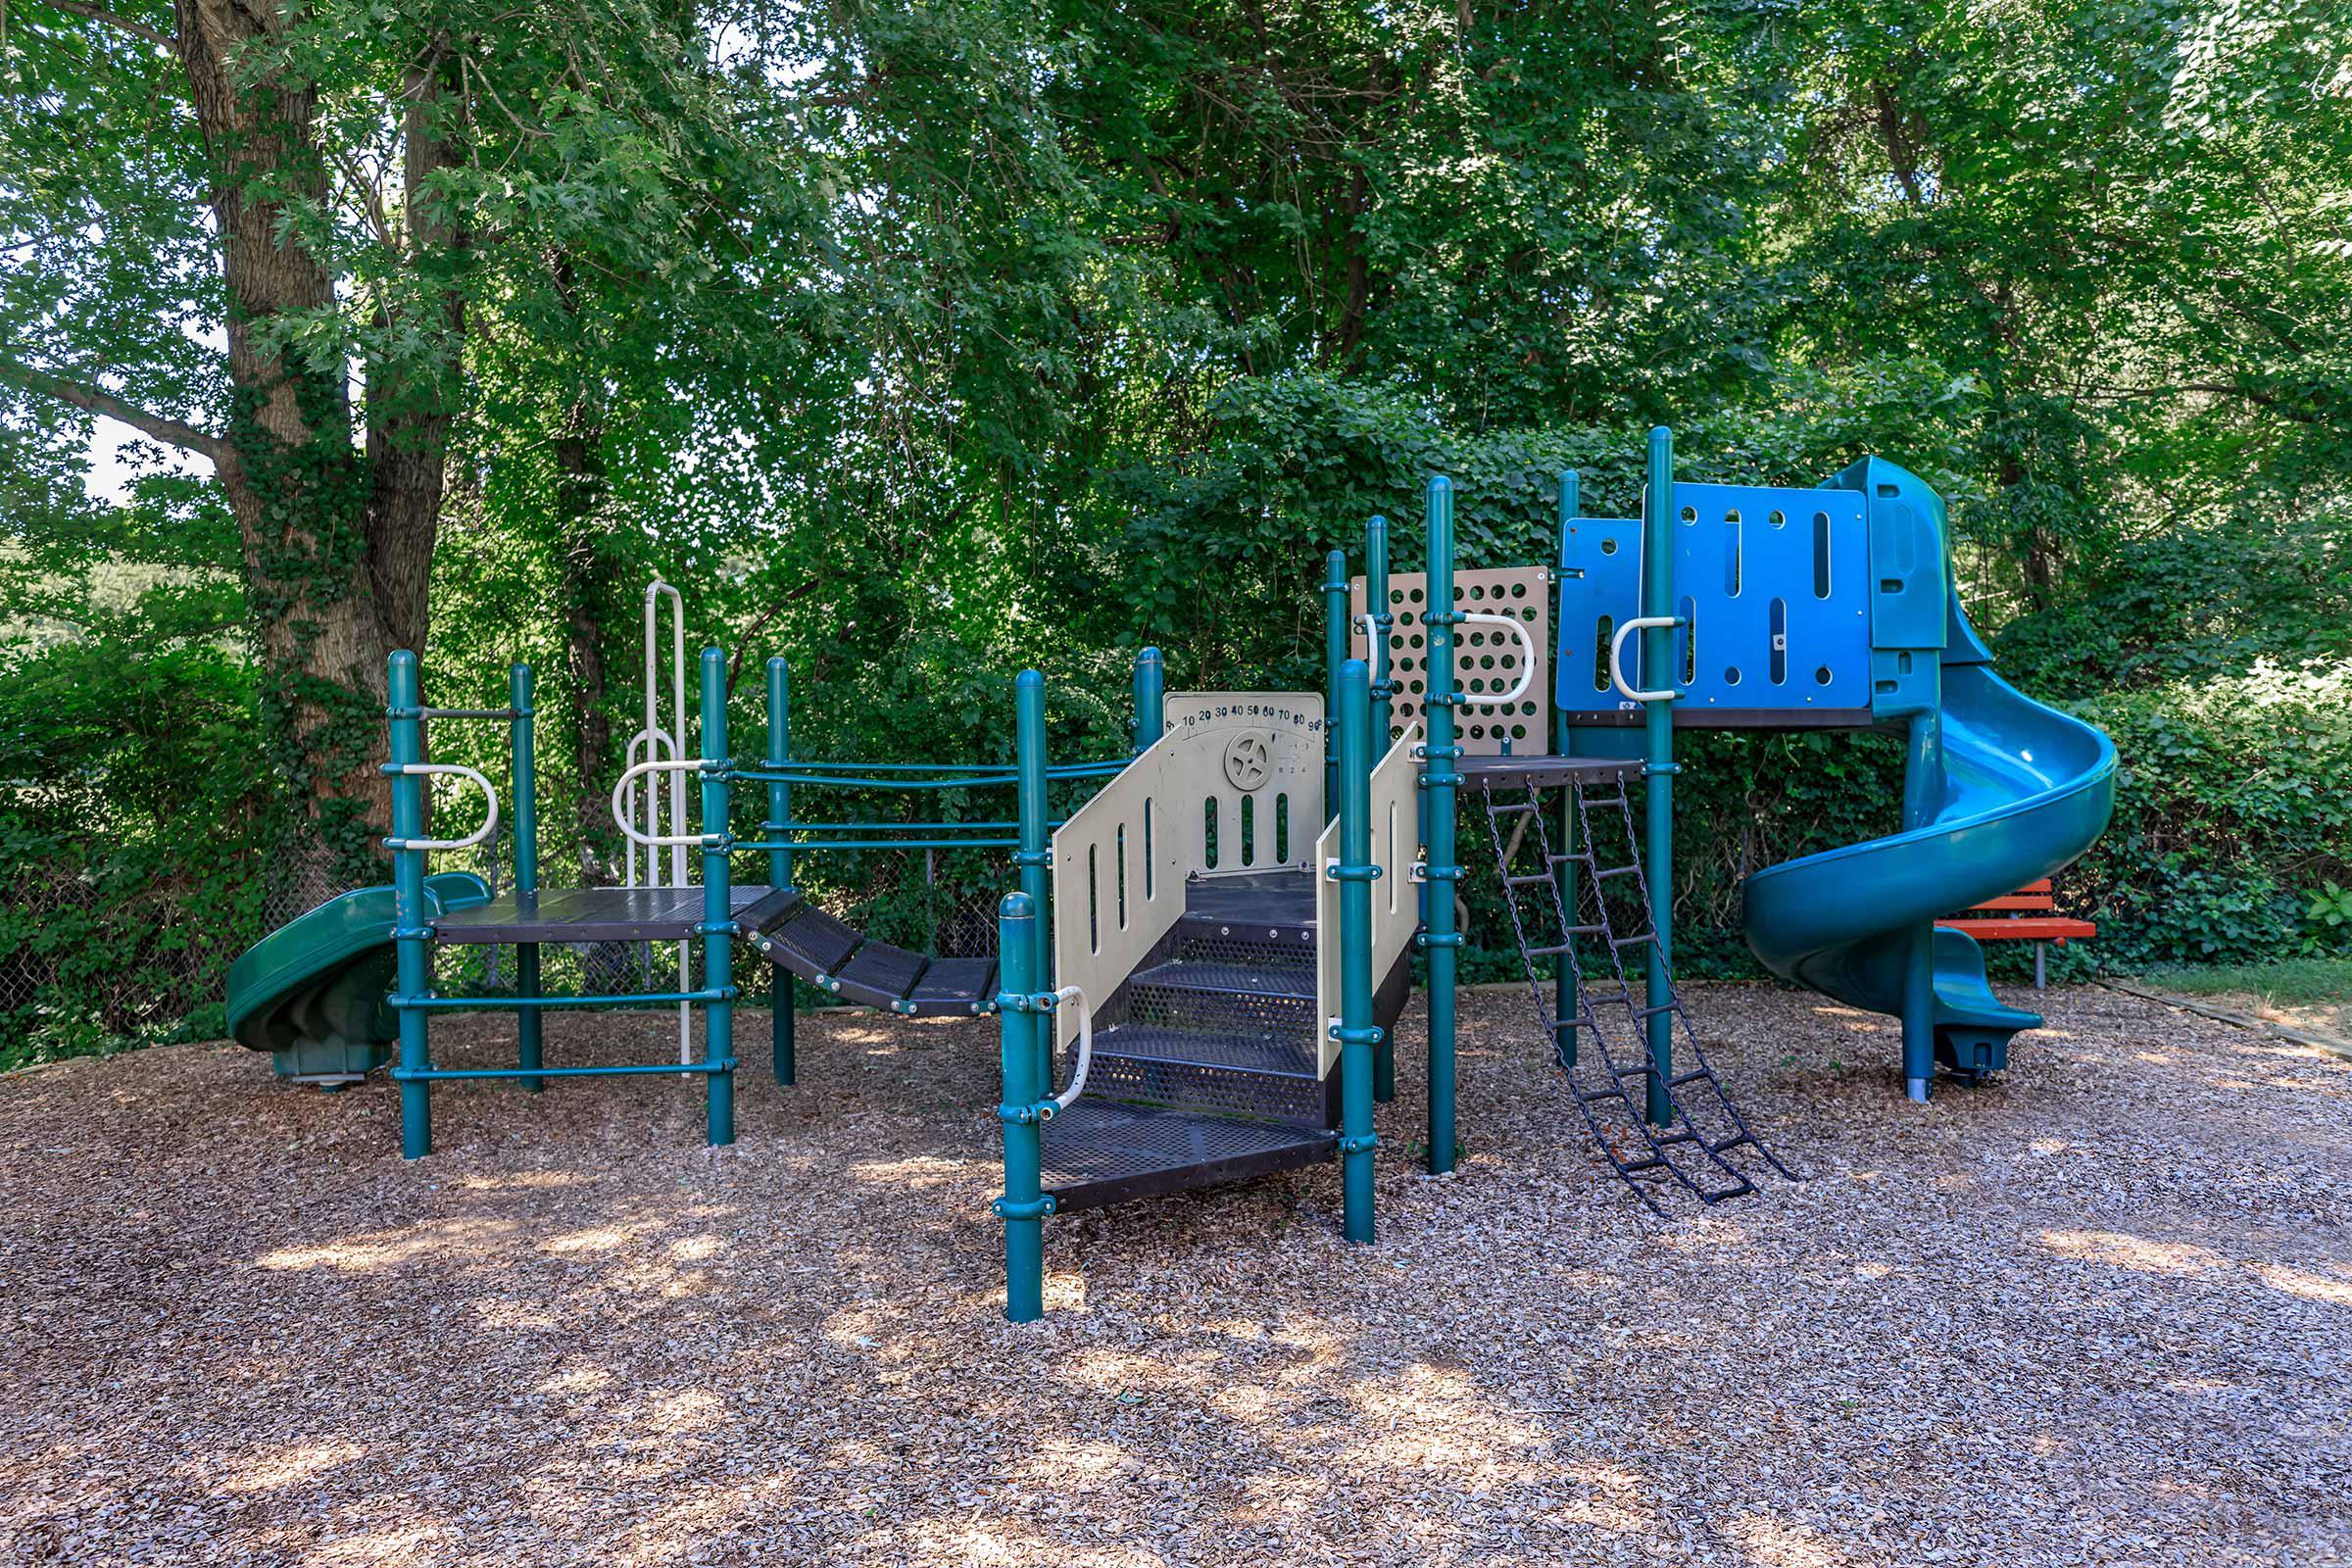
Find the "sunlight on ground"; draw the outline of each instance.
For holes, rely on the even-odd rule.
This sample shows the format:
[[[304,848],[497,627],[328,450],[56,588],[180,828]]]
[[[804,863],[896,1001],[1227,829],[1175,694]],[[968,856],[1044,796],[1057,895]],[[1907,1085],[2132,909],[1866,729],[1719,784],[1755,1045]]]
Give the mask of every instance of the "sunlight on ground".
[[[221,1473],[211,1483],[235,1493],[267,1493],[311,1481],[332,1470],[357,1463],[367,1458],[367,1449],[359,1444],[346,1442],[252,1452],[220,1466]]]
[[[432,1254],[497,1253],[511,1245],[519,1228],[512,1221],[481,1216],[467,1216],[421,1223],[397,1234],[350,1238],[305,1248],[288,1249],[260,1255],[254,1265],[265,1269],[295,1270],[329,1268],[353,1272],[373,1272],[409,1264]]]
[[[855,1162],[846,1167],[846,1173],[854,1180],[906,1191],[927,1191],[956,1184],[968,1179],[976,1167],[975,1162],[926,1154],[894,1160],[871,1160]]]
[[[2080,1261],[2097,1262],[2144,1273],[2171,1275],[2189,1275],[2226,1265],[2227,1260],[2204,1248],[2186,1244],[2163,1243],[2112,1232],[2073,1231],[2044,1231],[2041,1236],[2042,1244],[2057,1254]]]
[[[1730,1533],[1761,1568],[1841,1568],[1858,1560],[1809,1527],[1751,1514],[1735,1520]]]

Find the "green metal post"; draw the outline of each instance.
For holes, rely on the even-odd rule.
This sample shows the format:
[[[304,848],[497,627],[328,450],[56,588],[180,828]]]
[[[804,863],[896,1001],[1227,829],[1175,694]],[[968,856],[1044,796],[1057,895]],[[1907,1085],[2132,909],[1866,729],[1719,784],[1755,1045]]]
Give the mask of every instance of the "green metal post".
[[[528,906],[537,893],[537,823],[536,818],[533,675],[529,665],[517,662],[510,668],[512,831],[514,838],[514,889],[519,906]],[[543,1066],[543,1015],[538,1008],[526,1008],[518,1015],[518,1066],[527,1070]],[[540,996],[542,987],[542,954],[537,943],[517,946],[517,994],[525,999]],[[546,1080],[527,1076],[519,1081],[527,1092],[542,1092]]]
[[[796,1001],[792,974],[781,966],[770,964],[772,1066],[777,1085],[790,1088],[796,1081]],[[766,741],[764,760],[768,772],[783,772],[789,767],[789,670],[786,659],[772,656],[765,664]],[[781,846],[790,842],[782,825],[790,820],[790,783],[779,779],[766,784],[768,822],[762,826],[762,836]],[[767,852],[770,887],[781,890],[792,887],[793,868],[791,849],[780,847]]]
[[[1367,579],[1366,602],[1368,618],[1367,659],[1370,671],[1370,715],[1369,746],[1374,765],[1387,750],[1393,725],[1393,700],[1398,688],[1393,677],[1393,655],[1389,640],[1396,618],[1390,604],[1390,528],[1385,515],[1375,514],[1368,519],[1366,531]],[[1394,1042],[1385,1034],[1374,1054],[1372,1082],[1375,1102],[1392,1102],[1395,1097]]]
[[[1050,828],[1046,777],[1048,762],[1045,718],[1046,689],[1042,672],[1026,668],[1016,679],[1016,769],[1020,847],[1013,857],[1024,894],[1029,898],[1033,916],[1028,930],[1036,991],[1051,988],[1053,969],[1050,936],[1052,923]],[[1043,1029],[1033,1032],[1040,1083],[1051,1082],[1052,1031]],[[1007,960],[1000,951],[1000,965]]]
[[[1454,499],[1448,479],[1440,475],[1429,480],[1426,497],[1427,563],[1426,746],[1420,784],[1425,806],[1425,930],[1420,939],[1428,956],[1428,1162],[1431,1175],[1446,1174],[1455,1167],[1455,979],[1458,950],[1463,940],[1455,923],[1454,891],[1460,877],[1455,837],[1456,764],[1461,755],[1455,732],[1454,630],[1459,618],[1453,600]]]
[[[1925,1102],[1931,1098],[1935,1066],[1934,920],[1922,920],[1910,936],[1901,1007],[1902,1053],[1906,1092],[1911,1101]],[[1912,714],[1908,723],[1902,823],[1906,832],[1926,824],[1939,805],[1944,782],[1939,710]]]
[[[1644,704],[1645,853],[1654,940],[1646,980],[1646,1004],[1654,1009],[1645,1021],[1649,1059],[1645,1111],[1652,1125],[1667,1126],[1673,1113],[1667,1086],[1672,1076],[1672,1016],[1664,1010],[1671,997],[1673,860],[1673,739],[1671,703]],[[1644,514],[1642,615],[1663,618],[1675,614],[1673,557],[1674,472],[1671,430],[1661,425],[1649,431]],[[1642,629],[1643,689],[1667,690],[1675,686],[1674,626],[1657,625]]]
[[[1573,1068],[1578,1062],[1578,1024],[1581,979],[1573,951],[1553,956],[1555,1055],[1563,1067]],[[1571,559],[1571,526],[1581,513],[1580,476],[1576,470],[1564,470],[1559,477],[1557,494],[1553,621],[1555,643],[1564,624]],[[1577,925],[1579,890],[1574,862],[1563,858],[1554,869],[1556,894],[1568,926]],[[1574,756],[1575,740],[1564,709],[1558,705],[1557,669],[1553,669],[1546,700],[1552,714],[1554,755]],[[1578,847],[1574,785],[1561,789],[1559,854],[1572,855]]]
[[[728,755],[725,659],[720,649],[709,647],[701,655],[700,710],[701,756],[706,766],[702,774],[700,825],[704,837],[703,859],[705,909],[699,932],[704,940],[704,987],[718,999],[707,1004],[704,1047],[707,1092],[707,1139],[713,1148],[735,1142],[734,1126],[731,950],[735,932],[732,915],[730,865],[730,781],[724,767]]]
[[[424,836],[423,777],[399,770],[423,760],[419,663],[416,653],[399,649],[388,659],[389,765],[392,769],[392,830],[395,905],[396,986],[402,999],[420,1000],[429,989],[429,953],[424,897],[424,852],[404,847]],[[402,1076],[400,1083],[403,1158],[417,1159],[431,1152],[430,1082]],[[398,1008],[399,1066],[404,1074],[430,1070],[426,1012],[416,1006]]]
[[[1157,742],[1165,732],[1164,702],[1164,665],[1160,651],[1155,647],[1147,647],[1139,651],[1134,663],[1133,682],[1134,714],[1132,744],[1134,752],[1139,755]]]
[[[1039,907],[1029,894],[1015,891],[1001,901],[999,915],[1002,994],[998,997],[1001,1038],[1002,1101],[998,1109],[1004,1140],[1004,1194],[992,1207],[1005,1223],[1006,1318],[1019,1323],[1042,1317],[1042,1222],[1054,1203],[1041,1193],[1042,1149],[1037,1107],[1044,1099],[1047,1080],[1040,1077],[1038,1036],[1047,1032],[1050,1015],[1032,1007],[1033,1000],[1043,987],[1037,967]]]
[[[1373,725],[1368,663],[1350,659],[1342,665],[1338,715],[1340,793],[1340,858],[1325,873],[1341,882],[1341,1016],[1333,1031],[1341,1047],[1341,1135],[1338,1146],[1343,1161],[1344,1233],[1350,1242],[1370,1243],[1374,1238],[1373,1106],[1372,1056],[1383,1032],[1374,1025],[1372,965],[1371,880],[1380,872],[1371,856],[1369,790]]]
[[[1326,576],[1324,580],[1326,683],[1325,690],[1325,822],[1337,812],[1339,793],[1336,725],[1339,707],[1339,672],[1348,654],[1347,553],[1336,549],[1326,555]]]
[[[1373,726],[1370,739],[1375,763],[1387,749],[1393,724],[1392,701],[1397,691],[1389,640],[1396,618],[1390,607],[1390,530],[1386,516],[1374,514],[1368,521],[1366,532],[1367,564],[1366,606],[1372,623],[1367,641]]]

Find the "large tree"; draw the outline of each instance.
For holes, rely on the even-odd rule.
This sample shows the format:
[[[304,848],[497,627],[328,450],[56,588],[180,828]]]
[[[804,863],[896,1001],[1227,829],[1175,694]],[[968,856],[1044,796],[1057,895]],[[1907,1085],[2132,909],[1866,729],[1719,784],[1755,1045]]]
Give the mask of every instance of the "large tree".
[[[15,10],[8,57],[19,78],[0,130],[14,175],[0,179],[1,419],[55,424],[57,407],[111,416],[210,463],[236,523],[238,572],[260,672],[264,726],[287,791],[294,853],[280,860],[310,892],[367,877],[389,797],[381,770],[385,655],[428,640],[428,587],[454,441],[476,409],[473,340],[500,315],[546,334],[551,360],[562,361],[586,275],[642,367],[663,333],[708,329],[697,302],[758,292],[752,246],[765,182],[733,123],[728,80],[691,16],[675,7],[544,6],[487,14],[443,0],[397,7],[135,1],[121,11],[61,1]],[[575,419],[609,367],[571,364]]]

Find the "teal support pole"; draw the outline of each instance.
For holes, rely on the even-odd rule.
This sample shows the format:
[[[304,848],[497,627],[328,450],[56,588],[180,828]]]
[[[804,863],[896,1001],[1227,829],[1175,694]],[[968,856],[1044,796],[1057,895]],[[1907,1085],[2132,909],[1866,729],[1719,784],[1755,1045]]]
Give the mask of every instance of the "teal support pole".
[[[735,1142],[732,1020],[734,990],[731,973],[733,925],[729,857],[730,784],[724,765],[728,757],[725,659],[719,648],[705,648],[700,666],[701,760],[707,764],[701,775],[700,826],[703,837],[704,920],[698,930],[704,941],[704,988],[718,998],[707,1004],[703,1061],[706,1067],[708,1143],[714,1148]]]
[[[510,668],[512,831],[514,846],[514,888],[518,905],[527,906],[537,892],[537,821],[536,817],[533,673],[527,664],[517,662]],[[543,1014],[536,1008],[525,1008],[517,1018],[517,1065],[526,1070],[543,1066]],[[542,994],[542,953],[537,943],[517,946],[517,996],[534,999]],[[546,1080],[528,1075],[519,1081],[527,1092],[540,1093]]]
[[[1907,951],[1901,1013],[1903,1069],[1907,1097],[1923,1103],[1931,1098],[1935,1065],[1934,920],[1924,920],[1913,930]],[[1911,715],[1908,722],[1902,823],[1906,832],[1930,822],[1942,802],[1943,766],[1939,710],[1933,709]]]
[[[1384,515],[1375,514],[1368,521],[1366,531],[1366,605],[1370,625],[1367,638],[1370,702],[1369,747],[1374,765],[1387,749],[1393,726],[1393,700],[1398,688],[1393,677],[1393,655],[1389,640],[1396,618],[1390,607],[1390,526]],[[1395,1097],[1394,1042],[1385,1034],[1374,1054],[1372,1083],[1375,1102],[1392,1102]]]
[[[779,1087],[790,1087],[797,1081],[795,999],[792,975],[780,965],[770,965],[772,1068]],[[783,773],[789,768],[789,666],[784,657],[771,657],[765,664],[766,739],[764,760],[769,773]],[[780,845],[767,852],[770,887],[783,890],[793,885],[792,854],[782,824],[790,821],[790,780],[774,777],[765,785],[768,821],[762,825],[762,836]]]
[[[1670,702],[1644,704],[1645,854],[1654,938],[1645,985],[1647,1006],[1664,1010],[1671,998],[1673,864],[1673,737]],[[1674,475],[1671,430],[1661,425],[1649,431],[1644,514],[1642,615],[1663,617],[1675,614],[1673,560]],[[1645,1110],[1651,1124],[1664,1127],[1671,1120],[1672,1016],[1659,1009],[1645,1019],[1649,1063]],[[1659,625],[1642,630],[1642,688],[1668,690],[1676,684],[1674,627]]]
[[[1337,811],[1339,795],[1338,756],[1335,730],[1340,702],[1339,683],[1340,671],[1348,655],[1348,590],[1346,552],[1335,549],[1326,555],[1326,574],[1322,589],[1325,606],[1325,822]]]
[[[424,852],[404,847],[424,836],[423,778],[403,770],[423,760],[419,662],[414,651],[398,650],[388,658],[389,765],[392,769],[392,850],[395,897],[394,930],[397,989],[403,999],[421,999],[429,989],[429,955],[424,897]],[[430,1083],[424,1079],[400,1078],[403,1158],[418,1159],[431,1152]],[[426,1011],[416,1007],[398,1008],[399,1064],[405,1074],[430,1070]]]
[[[1393,726],[1393,699],[1398,690],[1394,679],[1390,634],[1396,619],[1390,608],[1390,528],[1384,515],[1374,514],[1368,521],[1366,532],[1367,568],[1366,603],[1371,624],[1367,654],[1371,674],[1370,690],[1372,707],[1371,748],[1375,763],[1387,749]]]
[[[1564,1069],[1577,1066],[1581,977],[1574,951],[1553,956],[1555,1056]],[[1580,476],[1576,470],[1564,470],[1559,476],[1557,493],[1553,620],[1555,643],[1565,620],[1566,589],[1571,566],[1571,525],[1581,514]],[[1564,858],[1554,868],[1555,890],[1567,926],[1577,925],[1579,889],[1574,861]],[[1552,669],[1546,700],[1552,714],[1554,755],[1573,756],[1576,743],[1564,709],[1558,706],[1557,668]],[[1563,787],[1560,800],[1559,852],[1563,857],[1573,855],[1578,847],[1574,785]]]
[[[1026,668],[1016,679],[1016,770],[1020,845],[1013,858],[1023,892],[1031,903],[1032,918],[1027,928],[1036,991],[1050,988],[1053,970],[1050,938],[1052,916],[1050,836],[1047,793],[1046,688],[1042,672]],[[1049,1031],[1039,1030],[1032,1033],[1040,1082],[1051,1082],[1051,1040]],[[1001,949],[1000,964],[1007,958]]]
[[[1338,1146],[1343,1164],[1344,1231],[1348,1242],[1369,1243],[1374,1239],[1373,1054],[1384,1032],[1375,1026],[1373,1008],[1371,881],[1380,872],[1371,856],[1369,792],[1373,724],[1368,664],[1350,659],[1342,665],[1338,715],[1340,793],[1340,857],[1325,874],[1341,881],[1341,1016],[1333,1031],[1341,1047],[1341,1135]]]
[[[1134,663],[1133,684],[1134,715],[1132,741],[1133,751],[1139,755],[1157,742],[1165,732],[1164,705],[1164,665],[1160,651],[1155,647],[1147,647],[1139,651]]]
[[[1038,1107],[1045,1099],[1046,1080],[1040,1076],[1039,1037],[1047,1032],[1048,1014],[1034,1009],[1032,1001],[1043,988],[1037,965],[1039,913],[1037,904],[1026,892],[1014,892],[1001,902],[999,915],[1002,993],[999,998],[1003,1098],[998,1109],[1004,1142],[1004,1195],[992,1206],[1005,1224],[1006,1318],[1019,1323],[1042,1317],[1043,1221],[1054,1202],[1042,1195],[1042,1147]]]
[[[1455,921],[1454,892],[1461,874],[1455,843],[1455,807],[1460,750],[1456,738],[1454,651],[1459,612],[1454,610],[1453,575],[1454,525],[1452,486],[1445,476],[1431,478],[1426,493],[1427,566],[1426,746],[1420,785],[1426,811],[1423,831],[1426,858],[1425,930],[1420,939],[1428,960],[1428,1169],[1433,1176],[1451,1172],[1456,1163],[1455,1086],[1455,986],[1458,950],[1463,940]]]

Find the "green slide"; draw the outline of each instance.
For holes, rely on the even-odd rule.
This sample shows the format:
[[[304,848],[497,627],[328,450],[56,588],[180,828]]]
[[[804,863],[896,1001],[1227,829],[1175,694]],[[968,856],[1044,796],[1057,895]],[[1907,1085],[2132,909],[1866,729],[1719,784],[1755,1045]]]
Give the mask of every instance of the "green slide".
[[[348,1081],[385,1063],[397,1032],[394,1014],[385,1002],[396,975],[393,942],[394,889],[381,886],[356,890],[325,902],[262,940],[233,962],[226,986],[226,1010],[230,1035],[249,1049],[271,1052],[278,1074],[302,1080]],[[445,872],[425,878],[426,917],[486,904],[492,895],[484,878],[469,872]]]

